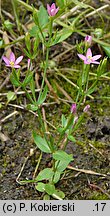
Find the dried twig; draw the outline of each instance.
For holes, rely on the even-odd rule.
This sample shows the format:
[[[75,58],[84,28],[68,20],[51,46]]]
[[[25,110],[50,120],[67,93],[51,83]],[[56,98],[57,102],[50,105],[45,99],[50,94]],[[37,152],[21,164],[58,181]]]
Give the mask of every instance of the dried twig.
[[[0,120],[1,123],[5,122],[5,121],[14,115],[16,115],[20,113],[17,111],[15,111],[13,112],[7,116]]]
[[[108,176],[105,174],[95,172],[91,170],[80,169],[72,167],[73,166],[68,166],[67,168],[75,171],[84,173],[88,174],[101,176],[106,177]]]

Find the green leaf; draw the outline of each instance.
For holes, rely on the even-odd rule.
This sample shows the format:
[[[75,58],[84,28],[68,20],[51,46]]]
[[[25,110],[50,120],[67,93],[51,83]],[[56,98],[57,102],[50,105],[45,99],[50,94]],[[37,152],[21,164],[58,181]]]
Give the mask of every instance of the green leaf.
[[[44,91],[41,93],[40,98],[39,97],[37,102],[39,106],[40,105],[45,101],[47,95],[48,89],[47,84],[44,88]]]
[[[106,69],[107,62],[107,58],[104,58],[100,63],[97,69],[97,76],[99,77],[105,73]]]
[[[31,30],[29,32],[32,37],[37,37],[38,33],[38,31],[39,31],[37,26],[33,26]]]
[[[63,113],[61,119],[62,123],[62,127],[65,127],[67,124],[67,120],[65,116],[64,115]]]
[[[53,182],[56,183],[60,180],[60,178],[61,172],[57,171],[56,171],[54,175],[54,177]]]
[[[30,82],[30,89],[32,92],[33,97],[36,102],[35,89],[35,82],[33,76]]]
[[[65,195],[63,191],[59,190],[55,190],[54,192],[54,196],[55,195],[61,198],[62,199],[66,198],[65,197]]]
[[[110,47],[102,46],[103,49],[108,57],[110,58]]]
[[[66,169],[68,165],[71,161],[59,161],[61,162],[57,161],[55,164],[56,170],[61,173]]]
[[[31,42],[29,33],[27,31],[25,38],[25,43],[28,51],[30,54],[31,48]]]
[[[24,86],[25,86],[29,83],[30,83],[33,76],[33,73],[31,72],[29,72],[26,76],[22,84]]]
[[[45,190],[45,184],[41,182],[38,182],[37,186],[34,187],[39,191],[42,192],[46,191]]]
[[[52,195],[55,191],[55,186],[51,184],[46,184],[45,187],[45,191],[48,193],[46,194]]]
[[[37,111],[38,110],[38,106],[33,104],[28,104],[27,107],[28,110]]]
[[[34,141],[38,148],[43,152],[47,153],[51,153],[50,147],[49,146],[46,140],[40,136],[36,134],[35,130],[33,133],[33,135]]]
[[[10,78],[11,82],[14,86],[19,87],[21,84],[18,79],[17,75],[16,75],[12,73],[10,76]]]
[[[39,24],[41,27],[42,28],[43,28],[47,25],[48,21],[48,15],[47,11],[43,5],[41,5],[39,10],[38,13],[38,18]]]
[[[69,162],[73,160],[73,158],[72,154],[68,154],[62,150],[59,150],[54,153],[53,154],[53,158],[56,160],[65,161],[63,162],[68,161]]]
[[[27,57],[31,59],[32,58],[32,54],[31,54],[25,49],[23,49],[25,54],[26,54]]]
[[[46,168],[41,171],[40,172],[35,180],[40,181],[44,180],[44,179],[48,180],[52,178],[54,173],[52,169],[53,168]]]
[[[64,128],[59,127],[58,129],[57,127],[57,130],[61,135],[64,130]]]
[[[68,139],[73,142],[76,142],[75,138],[71,135],[68,135]]]
[[[11,101],[15,100],[16,98],[16,94],[14,92],[10,91],[7,93],[7,98],[8,102]]]
[[[64,0],[56,0],[57,5],[61,8],[65,7],[64,6]]]
[[[34,56],[37,55],[37,50],[39,43],[39,36],[37,34],[36,36],[33,47],[33,54]]]
[[[47,194],[46,193],[43,197],[43,200],[50,200],[50,196]]]
[[[92,85],[87,91],[86,95],[90,95],[91,94],[95,91],[97,86],[97,82],[94,82]]]
[[[73,30],[66,28],[64,28],[64,29],[58,32],[55,39],[51,45],[52,46],[65,40],[73,33]]]

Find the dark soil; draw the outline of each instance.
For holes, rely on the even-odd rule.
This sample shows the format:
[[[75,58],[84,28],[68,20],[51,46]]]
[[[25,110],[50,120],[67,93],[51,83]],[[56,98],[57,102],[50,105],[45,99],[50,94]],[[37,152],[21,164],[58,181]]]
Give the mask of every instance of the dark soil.
[[[100,116],[96,118],[94,114],[87,122],[86,127],[84,123],[84,129],[76,136],[77,144],[69,143],[67,147],[67,153],[73,153],[74,161],[71,165],[76,168],[92,170],[99,173],[107,174],[109,176],[105,177],[95,175],[91,175],[69,170],[67,170],[61,181],[57,184],[57,188],[65,192],[66,196],[66,199],[110,199],[110,116]],[[35,145],[31,136],[32,128],[39,128],[38,122],[33,115],[23,111],[18,115],[2,124],[2,128],[1,132],[9,138],[6,142],[2,141],[0,147],[0,160],[1,164],[0,169],[1,174],[0,195],[0,199],[42,199],[42,194],[38,193],[35,188],[35,185],[31,183],[25,185],[21,185],[16,182],[16,179],[21,170],[21,168],[27,157],[28,158],[22,173],[19,180],[32,179],[33,177],[39,154],[39,151],[35,150],[33,156],[29,156],[30,154],[30,149],[35,149]],[[39,169],[45,166],[48,167],[50,158],[44,154],[40,165]],[[1,112],[1,117],[5,116],[5,114],[12,112],[12,108],[9,107]]]
[[[110,100],[99,100],[89,101],[91,107],[91,111],[90,115],[84,123],[83,123],[81,128],[75,136],[76,140],[76,143],[68,143],[66,151],[73,154],[74,160],[70,165],[76,168],[87,170],[91,170],[98,173],[106,174],[106,177],[71,170],[67,169],[62,178],[57,184],[56,187],[65,193],[65,199],[81,199],[86,200],[90,199],[103,200],[110,199]],[[35,184],[29,183],[31,184],[20,185],[16,180],[21,171],[21,174],[19,180],[33,179],[33,177],[40,153],[33,142],[32,131],[34,129],[39,132],[40,127],[37,118],[33,114],[28,111],[17,109],[18,114],[3,122],[0,127],[0,139],[1,137],[0,146],[0,200],[6,199],[8,200],[12,199],[17,200],[23,199],[32,200],[43,199],[43,194],[36,191]],[[52,118],[52,123],[57,121],[61,114],[63,112],[67,114],[67,106],[65,112],[63,108],[64,103],[56,106],[51,106],[49,112],[47,108],[46,118]],[[103,85],[103,81],[101,81],[101,88],[96,94],[96,96],[108,96],[108,92],[110,92],[110,83]],[[0,120],[16,110],[8,105],[4,105],[0,110]],[[45,167],[50,167],[51,158],[47,155],[43,154],[43,156],[38,171]],[[66,63],[73,63],[73,59],[76,54],[70,53],[71,58],[67,56],[67,62],[65,56],[63,56],[64,62],[61,58],[59,65],[64,67]],[[77,40],[81,40],[82,38],[78,38],[78,35],[74,34],[67,40],[71,44],[75,44]],[[69,84],[65,82],[65,84],[60,86],[65,86],[69,93],[73,91],[73,87],[69,86]],[[13,88],[10,82],[3,90],[3,92],[7,92]],[[0,86],[7,76],[6,70],[0,78]],[[25,99],[20,96],[16,102],[19,106],[19,102],[24,101],[25,105]],[[7,1],[5,0],[5,3],[4,7],[8,8],[8,12],[12,12],[12,8],[7,7]],[[93,6],[98,6],[100,1],[92,1]],[[35,3],[39,8],[39,1],[30,1]],[[30,151],[34,151],[33,155],[30,155]],[[21,170],[24,163],[25,165],[22,171]],[[93,18],[93,25],[96,24]],[[6,102],[3,97],[3,102],[6,103]],[[100,23],[96,27],[100,27]],[[52,51],[53,53],[55,48],[54,47]],[[46,3],[50,1],[43,1]],[[59,54],[61,51],[61,47],[60,49]],[[76,63],[77,59],[75,59]]]

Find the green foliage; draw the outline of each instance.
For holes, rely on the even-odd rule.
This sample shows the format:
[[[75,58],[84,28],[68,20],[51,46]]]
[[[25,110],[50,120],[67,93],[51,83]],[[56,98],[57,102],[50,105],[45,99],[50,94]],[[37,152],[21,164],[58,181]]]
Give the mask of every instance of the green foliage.
[[[37,181],[41,181],[45,179],[48,180],[52,178],[54,174],[53,170],[50,168],[46,168],[41,171],[40,172],[37,177],[36,179]]]
[[[108,57],[110,58],[110,47],[102,46],[103,49]]]
[[[57,196],[60,197],[62,199],[66,198],[65,197],[65,195],[63,191],[59,190],[55,190],[54,192],[54,196],[55,194],[57,198]]]
[[[47,11],[43,5],[41,5],[39,10],[38,13],[38,21],[41,28],[41,29],[45,28],[45,27],[48,23],[48,15]]]
[[[66,161],[70,162],[74,159],[73,158],[72,154],[68,154],[62,150],[59,150],[54,153],[53,154],[53,158],[56,160],[62,161]]]
[[[36,102],[35,89],[35,82],[33,78],[33,75],[32,78],[30,81],[30,89],[32,93],[33,98]]]
[[[45,184],[45,191],[50,195],[52,195],[55,191],[55,186],[53,184],[47,183],[49,184]]]
[[[31,35],[31,30],[28,34],[27,32],[25,38],[26,49],[24,49],[24,51],[28,58],[32,59],[36,59],[35,58],[37,55],[38,51],[37,50],[39,43],[39,37],[38,32],[34,35],[35,38],[34,39],[33,44],[31,44],[31,40],[30,36],[32,36],[33,36],[33,34]]]
[[[64,115],[63,113],[61,119],[62,123],[62,127],[66,127],[67,123],[67,120],[65,116]]]
[[[57,33],[54,41],[52,42],[51,46],[52,46],[65,40],[73,33],[73,30],[68,28],[64,28],[58,32]]]
[[[26,47],[29,53],[31,52],[31,42],[29,33],[27,32],[25,37],[25,41]]]
[[[48,15],[47,10],[43,7],[45,6],[41,5],[39,11],[38,10],[37,14],[35,10],[33,10],[33,18],[36,25],[37,27],[38,25],[38,28],[44,29],[45,27],[48,23]]]
[[[37,104],[33,105],[35,104],[28,104],[27,107],[28,110],[37,111],[38,109],[38,108]]]
[[[66,0],[56,0],[57,5],[61,8],[63,8],[65,4],[64,5],[65,1]]]
[[[10,79],[13,85],[17,87],[21,86],[21,84],[19,80],[19,76],[20,70],[17,71],[19,72],[15,72],[15,70],[13,70],[10,76]]]
[[[47,84],[44,88],[44,91],[43,91],[38,99],[37,104],[39,105],[43,104],[43,103],[45,100],[47,95],[48,89]]]
[[[46,191],[45,190],[45,184],[41,182],[39,182],[38,181],[37,186],[34,187],[39,191],[42,192]]]
[[[62,173],[67,167],[71,161],[67,160],[66,161],[62,160],[63,161],[57,161],[55,165],[57,166],[55,166],[57,171],[60,173]]]
[[[26,75],[24,80],[22,84],[23,87],[27,86],[31,81],[33,77],[33,72],[30,73],[29,71]]]
[[[33,133],[33,135],[34,141],[38,148],[43,152],[47,153],[51,153],[50,147],[49,146],[46,140],[40,136],[36,134],[35,130]]]
[[[16,99],[16,94],[14,92],[10,91],[7,93],[7,98],[8,102],[12,101]]]
[[[9,20],[5,20],[3,24],[3,25],[5,29],[10,31],[11,29],[12,31],[13,25]]]
[[[100,63],[97,69],[97,76],[99,77],[105,73],[106,69],[107,62],[107,58],[104,58]]]
[[[58,182],[60,180],[61,172],[57,171],[56,171],[54,175],[54,176],[53,180],[54,184]]]
[[[50,195],[46,194],[43,196],[43,200],[50,200]]]
[[[68,135],[68,139],[73,142],[76,142],[75,138],[71,135]]]

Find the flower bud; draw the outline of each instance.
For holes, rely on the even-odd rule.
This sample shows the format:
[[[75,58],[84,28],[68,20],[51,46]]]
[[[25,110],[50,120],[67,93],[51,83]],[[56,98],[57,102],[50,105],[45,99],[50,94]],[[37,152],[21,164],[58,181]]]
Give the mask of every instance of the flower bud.
[[[85,43],[86,41],[87,45],[91,45],[92,41],[92,36],[88,35],[85,37]]]
[[[87,113],[90,108],[90,105],[89,104],[85,106],[83,110],[83,112]]]
[[[73,105],[72,103],[71,109],[71,113],[75,114],[76,112],[76,103],[74,103]]]

